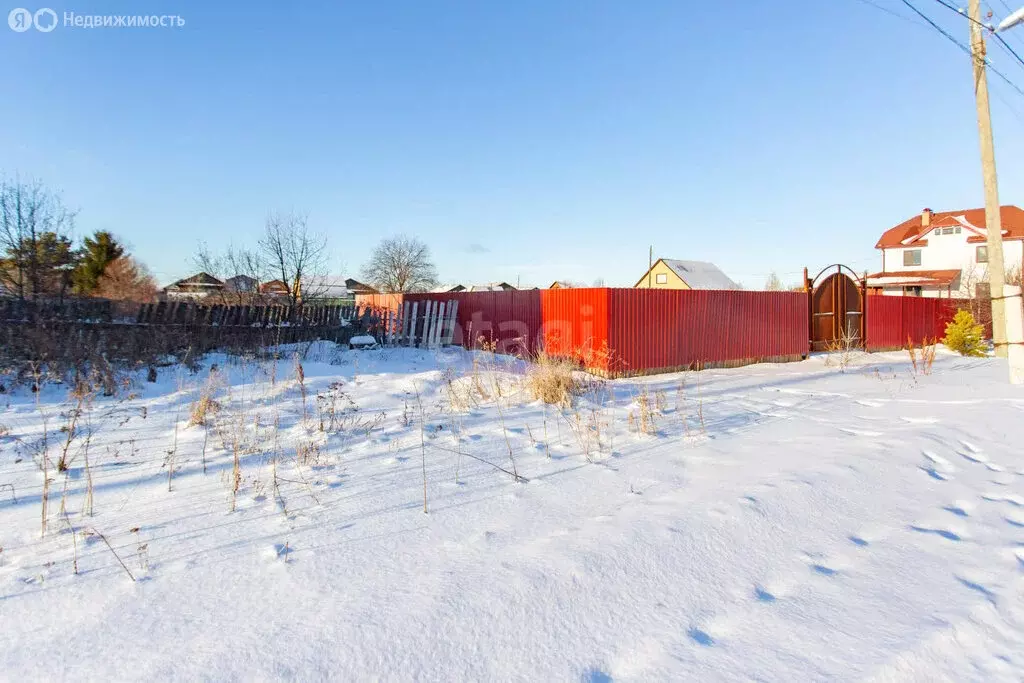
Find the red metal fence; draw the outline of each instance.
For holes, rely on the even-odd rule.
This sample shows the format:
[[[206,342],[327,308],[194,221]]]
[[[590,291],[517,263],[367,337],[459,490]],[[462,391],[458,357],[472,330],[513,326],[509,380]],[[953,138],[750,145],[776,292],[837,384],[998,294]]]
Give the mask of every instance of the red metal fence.
[[[807,293],[777,292],[586,288],[568,289],[401,295],[359,295],[357,306],[400,310],[404,302],[459,301],[458,316],[453,343],[472,348],[491,343],[499,353],[527,355],[544,348],[550,354],[577,357],[593,370],[611,374],[639,374],[702,366],[733,366],[756,362],[800,360],[810,352],[809,299]],[[868,296],[866,303],[865,347],[871,351],[904,348],[910,339],[914,344],[944,336],[945,325],[967,301],[961,300],[882,296]]]
[[[741,365],[755,362],[801,360],[809,351],[807,295],[803,293],[734,291],[613,289],[611,295],[609,345],[624,372],[632,374],[708,365],[720,366]]]
[[[919,345],[926,340],[940,339],[944,337],[946,324],[951,321],[960,308],[970,308],[970,300],[876,295],[866,297],[866,350],[871,351],[889,350],[905,348],[911,343]]]

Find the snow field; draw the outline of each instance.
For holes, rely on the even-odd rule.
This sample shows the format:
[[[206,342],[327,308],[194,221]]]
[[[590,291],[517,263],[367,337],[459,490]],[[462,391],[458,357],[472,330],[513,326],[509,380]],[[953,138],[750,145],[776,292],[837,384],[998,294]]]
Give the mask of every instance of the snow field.
[[[591,383],[573,410],[534,403],[522,390],[522,362],[452,349],[434,353],[403,349],[349,352],[315,344],[297,367],[291,357],[272,362],[211,356],[196,373],[166,367],[157,384],[136,383],[137,396],[95,400],[77,419],[66,472],[56,471],[75,404],[61,387],[3,396],[0,466],[0,669],[20,679],[401,680],[729,680],[742,679],[1019,680],[1024,670],[1024,519],[1023,394],[1004,383],[1001,361],[939,354],[932,375],[915,375],[905,354],[855,355],[843,369],[818,356],[809,361]],[[40,538],[44,422],[50,475],[47,533]],[[188,423],[203,394],[214,401],[202,426]]]

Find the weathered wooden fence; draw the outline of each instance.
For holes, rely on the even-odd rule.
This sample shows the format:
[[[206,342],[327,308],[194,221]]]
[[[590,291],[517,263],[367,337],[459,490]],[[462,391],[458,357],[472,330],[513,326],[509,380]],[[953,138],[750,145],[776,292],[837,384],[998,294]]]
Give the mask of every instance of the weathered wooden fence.
[[[457,325],[458,301],[405,302],[394,309],[364,306],[361,319],[367,321],[367,331],[383,344],[391,346],[402,346],[426,348],[435,348],[452,344]]]
[[[0,300],[0,356],[9,359],[24,359],[74,364],[97,354],[108,360],[150,362],[162,355],[200,354],[216,349],[246,352],[276,345],[323,340],[344,343],[371,323],[369,316],[359,318],[354,307],[334,306],[208,306],[191,302],[161,302],[153,304],[131,305],[99,300],[48,302]]]

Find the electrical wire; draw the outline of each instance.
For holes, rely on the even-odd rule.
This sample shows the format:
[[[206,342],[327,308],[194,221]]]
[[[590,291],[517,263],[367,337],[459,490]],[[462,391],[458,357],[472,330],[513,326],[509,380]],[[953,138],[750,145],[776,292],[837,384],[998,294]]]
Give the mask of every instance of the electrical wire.
[[[942,35],[958,47],[974,61],[974,56],[971,49],[953,36],[915,6],[908,0],[901,0],[904,4],[912,10]],[[1005,82],[1019,94],[1024,98],[1024,91],[1004,74],[993,66],[992,67],[991,61],[986,58],[985,65],[989,70]],[[935,0],[945,7],[954,11],[961,16],[965,16],[958,10],[950,5],[946,4],[943,0]],[[974,20],[966,17],[975,23],[981,23]],[[1021,60],[1021,64],[1024,65],[1024,60]],[[1016,58],[1020,59],[1019,54]]]
[[[872,7],[901,20],[917,25],[922,26],[924,25],[922,24],[911,17],[908,17],[893,10],[877,3],[872,0],[856,0],[863,4]]]
[[[968,19],[971,23],[976,24],[989,31],[998,42],[1016,59],[1018,63],[1024,66],[1024,59],[1008,43],[1000,34],[994,31],[992,26],[981,21],[976,20],[972,17],[966,14],[960,9],[950,4],[945,0],[935,0],[938,4],[955,13]]]

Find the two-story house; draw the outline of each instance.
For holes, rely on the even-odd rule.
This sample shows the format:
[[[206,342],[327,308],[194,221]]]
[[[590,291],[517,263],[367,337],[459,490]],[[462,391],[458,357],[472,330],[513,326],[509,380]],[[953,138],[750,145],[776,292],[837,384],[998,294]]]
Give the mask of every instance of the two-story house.
[[[882,252],[882,271],[867,276],[867,288],[873,294],[910,295],[932,297],[970,297],[987,294],[988,255],[985,210],[981,208],[937,213],[925,208],[920,214],[884,232],[875,246]],[[1005,269],[1009,272],[1020,269],[1024,253],[1024,209],[1009,204],[1000,208]]]

